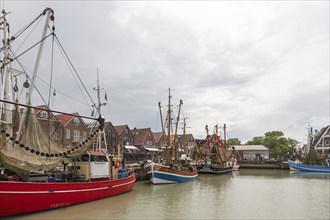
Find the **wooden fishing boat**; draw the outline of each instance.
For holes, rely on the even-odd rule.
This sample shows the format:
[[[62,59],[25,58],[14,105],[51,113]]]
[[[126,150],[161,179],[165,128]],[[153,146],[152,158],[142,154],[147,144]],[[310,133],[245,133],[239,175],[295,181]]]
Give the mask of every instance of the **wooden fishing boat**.
[[[195,172],[191,166],[190,170],[183,167],[167,166],[153,163],[148,166],[147,170],[150,180],[153,184],[168,184],[179,183],[188,181],[192,180],[196,178],[198,174],[196,171]]]
[[[200,159],[197,161],[196,166],[198,173],[213,174],[223,174],[228,173],[234,171],[238,171],[239,166],[235,157],[235,149],[233,146],[231,154],[228,158],[227,156],[226,143],[225,137],[224,141],[219,134],[218,125],[216,125],[214,129],[214,133],[211,135],[208,134],[208,126],[205,127],[207,134],[207,139],[205,143],[201,148],[200,153]],[[226,125],[224,125],[224,137],[226,132]]]
[[[238,167],[230,166],[226,167],[215,165],[210,164],[210,165],[197,166],[197,169],[198,173],[215,174],[221,174],[228,173],[233,171],[237,171],[238,169]]]
[[[3,31],[3,46],[1,50],[4,54],[2,62],[1,74],[2,84],[0,98],[0,109],[1,113],[0,132],[0,217],[57,208],[109,197],[130,191],[133,187],[135,182],[135,174],[131,171],[127,172],[120,164],[120,156],[110,156],[101,145],[102,135],[104,135],[104,119],[98,106],[98,117],[87,117],[50,110],[49,106],[41,108],[32,105],[31,99],[40,62],[43,45],[51,21],[54,21],[53,9],[47,8],[32,22],[37,22],[39,18],[46,16],[46,20],[32,77],[22,70],[22,74],[14,73],[11,67],[12,62],[17,60],[10,57],[11,48],[17,36],[9,37],[9,26],[6,19],[7,13],[3,9],[0,24]],[[75,145],[64,145],[57,134],[65,134],[64,129],[59,133],[54,129],[43,129],[42,122],[51,128],[55,128],[54,123],[60,129],[60,123],[54,115],[56,113],[69,116],[73,119],[77,119],[76,128],[82,118],[93,120],[93,128],[88,136],[75,140]],[[17,79],[21,74],[26,80],[20,92],[27,90],[25,103],[20,100]],[[43,111],[47,117],[41,119],[37,117],[36,110]],[[49,36],[54,35],[55,28],[49,28],[52,32]]]
[[[177,136],[178,120],[176,121],[176,125],[175,132],[171,140],[171,112],[172,114],[171,105],[171,93],[169,88],[168,102],[168,106],[166,123],[163,123],[162,119],[162,115],[160,103],[159,104],[163,136],[163,137],[167,136],[166,141],[163,142],[163,146],[165,146],[165,164],[161,164],[151,163],[147,168],[147,173],[151,182],[154,184],[159,184],[180,183],[188,181],[195,179],[198,175],[197,170],[188,164],[181,165],[178,160],[178,149],[176,139],[177,141]],[[180,101],[177,120],[179,118],[181,106],[183,103],[181,99]],[[167,127],[167,134],[165,134],[165,127]]]

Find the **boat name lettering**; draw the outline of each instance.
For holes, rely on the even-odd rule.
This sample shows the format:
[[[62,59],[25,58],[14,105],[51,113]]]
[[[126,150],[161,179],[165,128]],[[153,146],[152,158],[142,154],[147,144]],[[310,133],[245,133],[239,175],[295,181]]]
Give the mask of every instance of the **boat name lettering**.
[[[71,204],[69,203],[56,203],[58,204],[53,204],[49,207],[52,208],[57,208],[61,207],[68,206]]]

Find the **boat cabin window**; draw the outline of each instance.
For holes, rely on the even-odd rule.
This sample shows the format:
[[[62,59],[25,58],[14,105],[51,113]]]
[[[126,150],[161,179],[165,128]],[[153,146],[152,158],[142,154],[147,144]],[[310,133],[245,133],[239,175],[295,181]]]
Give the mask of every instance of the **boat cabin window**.
[[[83,154],[81,161],[88,162],[89,160],[89,155],[85,154],[84,156]]]
[[[104,155],[91,155],[91,162],[107,162],[107,157]]]

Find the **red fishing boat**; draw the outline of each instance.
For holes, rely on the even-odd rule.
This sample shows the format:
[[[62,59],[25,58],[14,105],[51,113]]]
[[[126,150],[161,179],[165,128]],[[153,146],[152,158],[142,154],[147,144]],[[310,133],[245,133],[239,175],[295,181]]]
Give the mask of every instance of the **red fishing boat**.
[[[104,132],[104,119],[101,115],[100,108],[100,98],[97,106],[91,101],[98,112],[97,117],[87,117],[50,110],[49,104],[42,107],[31,106],[32,91],[36,86],[35,81],[39,67],[44,40],[49,36],[55,36],[54,32],[55,28],[48,28],[54,19],[54,11],[47,7],[33,22],[37,22],[41,17],[46,17],[42,36],[33,72],[31,77],[24,70],[20,71],[12,69],[12,64],[20,55],[13,54],[12,45],[22,32],[10,37],[9,26],[6,19],[7,13],[3,9],[0,24],[4,38],[1,50],[4,54],[1,69],[0,121],[0,217],[57,208],[104,198],[120,194],[132,190],[135,182],[135,175],[133,171],[127,170],[121,165],[120,149],[118,146],[118,154],[109,154],[106,149],[107,144]],[[74,126],[73,135],[64,127],[60,125],[64,118],[70,118]],[[83,135],[79,134],[78,130],[79,125],[84,125],[86,129]],[[92,120],[90,130],[81,118]],[[20,75],[24,77],[22,89],[18,87],[18,83]],[[26,91],[25,102],[21,100],[20,93]],[[64,136],[67,139],[72,137],[72,143],[63,143]],[[97,89],[99,98],[100,89],[98,85]],[[25,27],[31,27],[31,23]],[[52,32],[47,35],[48,30]]]
[[[214,129],[214,133],[211,135],[208,134],[208,126],[206,125],[207,138],[205,144],[201,147],[200,152],[200,159],[198,160],[196,165],[198,173],[215,174],[221,174],[228,173],[233,171],[237,171],[239,167],[235,158],[235,148],[233,147],[231,153],[229,157],[227,156],[226,141],[226,137],[223,140],[219,134],[218,125],[216,125]],[[226,126],[224,123],[224,137],[226,134]]]
[[[43,183],[29,182],[1,181],[0,184],[0,216],[4,216],[27,213],[32,212],[56,208],[67,206],[90,201],[104,198],[127,192],[133,188],[135,181],[135,174],[121,179],[90,182],[77,182],[67,183],[47,182]]]

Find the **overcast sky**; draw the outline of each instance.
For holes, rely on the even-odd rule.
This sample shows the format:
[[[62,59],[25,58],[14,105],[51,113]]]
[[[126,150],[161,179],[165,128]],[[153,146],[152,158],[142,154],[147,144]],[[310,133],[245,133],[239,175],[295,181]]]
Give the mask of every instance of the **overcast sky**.
[[[174,113],[181,98],[183,102],[182,111],[187,118],[187,133],[191,133],[197,138],[205,138],[205,125],[212,129],[215,124],[227,125],[227,138],[239,138],[243,143],[266,132],[276,130],[283,131],[285,136],[306,143],[308,125],[318,130],[329,124],[330,116],[329,93],[329,1],[162,1],[158,2],[150,1],[1,1],[1,9],[12,12],[7,17],[13,34],[49,6],[55,11],[55,19],[56,33],[87,88],[95,98],[96,74],[98,68],[100,79],[100,86],[106,90],[108,98],[108,106],[102,109],[107,121],[111,121],[115,125],[127,124],[131,129],[149,127],[154,131],[161,131],[158,102],[162,102],[165,111],[169,87],[172,91]],[[82,115],[91,115],[91,106],[80,107],[72,102],[65,102],[58,92],[56,104],[63,103],[67,111],[78,112]],[[61,89],[73,94],[73,87]],[[61,84],[72,84],[67,81]]]

